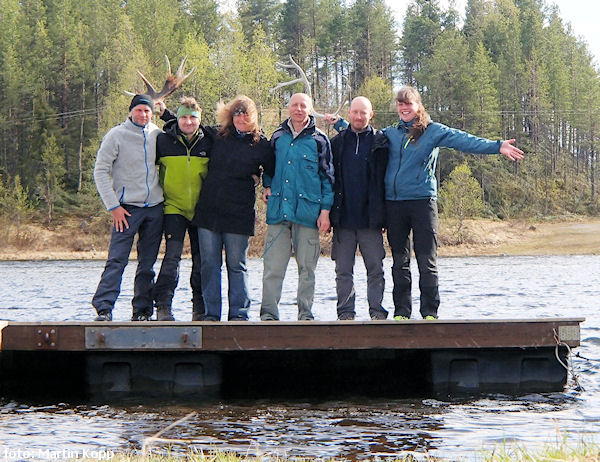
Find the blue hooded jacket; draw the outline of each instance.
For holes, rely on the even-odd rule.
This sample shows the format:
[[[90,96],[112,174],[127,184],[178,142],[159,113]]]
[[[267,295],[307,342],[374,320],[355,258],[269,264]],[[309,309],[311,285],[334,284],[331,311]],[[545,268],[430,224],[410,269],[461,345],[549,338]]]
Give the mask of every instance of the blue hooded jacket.
[[[469,153],[484,154],[498,154],[503,141],[495,141],[474,136],[466,132],[437,123],[431,123],[417,140],[413,140],[410,134],[412,123],[400,120],[397,124],[388,127],[382,130],[390,142],[388,163],[385,178],[386,200],[394,201],[424,199],[430,198],[437,199],[437,182],[435,174],[437,161],[440,147],[446,147]]]

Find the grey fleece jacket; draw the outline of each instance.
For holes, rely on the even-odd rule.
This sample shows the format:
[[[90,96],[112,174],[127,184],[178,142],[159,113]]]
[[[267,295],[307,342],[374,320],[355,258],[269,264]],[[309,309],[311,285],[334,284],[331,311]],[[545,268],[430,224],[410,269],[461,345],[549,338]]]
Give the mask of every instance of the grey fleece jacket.
[[[129,119],[109,130],[103,138],[98,151],[94,171],[94,179],[101,198],[104,204],[109,211],[114,209],[123,204],[141,207],[148,207],[162,203],[164,199],[155,164],[156,139],[161,130],[154,124],[150,122],[144,127],[136,125]]]

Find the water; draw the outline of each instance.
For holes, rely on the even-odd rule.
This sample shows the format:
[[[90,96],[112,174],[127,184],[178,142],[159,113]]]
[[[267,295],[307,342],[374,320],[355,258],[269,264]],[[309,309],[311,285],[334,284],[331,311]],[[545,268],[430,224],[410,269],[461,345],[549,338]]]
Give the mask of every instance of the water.
[[[484,452],[511,442],[530,449],[567,438],[574,446],[581,438],[598,442],[600,435],[600,315],[596,306],[600,296],[600,256],[552,256],[540,257],[440,258],[441,317],[445,319],[567,317],[586,317],[581,334],[582,344],[571,361],[585,392],[577,389],[571,380],[565,392],[519,396],[492,395],[459,400],[411,399],[393,400],[360,396],[339,401],[309,401],[243,400],[202,404],[122,405],[93,406],[74,403],[55,403],[45,406],[0,398],[0,461],[79,458],[85,455],[100,458],[110,455],[110,451],[139,450],[144,440],[193,411],[197,414],[167,432],[163,437],[186,440],[187,444],[173,444],[173,451],[185,451],[188,446],[200,450],[221,449],[240,453],[297,457],[362,459],[411,454],[470,460],[480,460]],[[94,317],[90,301],[103,267],[103,262],[0,262],[0,318],[15,321],[88,321]],[[318,265],[314,312],[317,320],[335,320],[334,263],[323,257]],[[173,305],[176,319],[191,320],[191,293],[188,282],[190,262],[183,260],[180,285]],[[296,320],[295,293],[296,268],[292,260],[288,269],[280,311],[282,320]],[[114,312],[114,320],[125,321],[130,318],[134,265],[127,268],[122,293]],[[253,303],[249,318],[257,322],[262,270],[261,260],[249,261],[250,287]],[[360,257],[356,265],[357,319],[367,321],[366,278]],[[387,287],[383,307],[391,307],[390,260],[385,260]],[[418,308],[418,295],[415,291],[415,316]],[[166,444],[158,444],[158,450],[165,450]]]

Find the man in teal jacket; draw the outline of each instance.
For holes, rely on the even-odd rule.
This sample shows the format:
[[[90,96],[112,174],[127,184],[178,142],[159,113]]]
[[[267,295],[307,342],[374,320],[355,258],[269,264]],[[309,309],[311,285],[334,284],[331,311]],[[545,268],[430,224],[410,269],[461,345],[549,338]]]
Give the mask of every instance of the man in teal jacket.
[[[320,252],[319,232],[326,232],[330,230],[329,212],[333,203],[333,169],[330,143],[325,134],[316,127],[314,118],[311,114],[313,107],[309,95],[298,93],[292,96],[288,105],[289,116],[274,133],[271,139],[276,158],[275,174],[272,178],[264,174],[263,181],[265,188],[263,199],[267,204],[267,218],[268,230],[265,238],[263,284],[263,295],[260,315],[262,320],[279,320],[278,304],[280,300],[284,277],[293,247],[298,267],[298,282],[297,299],[299,320],[314,320],[312,312],[315,282],[315,270]]]

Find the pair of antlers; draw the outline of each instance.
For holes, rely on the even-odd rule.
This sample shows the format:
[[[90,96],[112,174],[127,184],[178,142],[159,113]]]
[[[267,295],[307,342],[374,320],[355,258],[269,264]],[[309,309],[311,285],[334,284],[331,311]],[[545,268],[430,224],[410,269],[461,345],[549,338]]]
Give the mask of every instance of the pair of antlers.
[[[305,72],[293,59],[290,54],[288,58],[292,64],[288,64],[277,62],[276,64],[281,67],[289,69],[296,69],[300,75],[299,78],[289,81],[280,83],[271,89],[271,91],[275,91],[281,88],[299,83],[303,83],[305,88],[305,92],[312,100],[311,86]],[[333,115],[337,116],[343,107],[349,102],[350,90],[349,85],[346,85],[346,92],[342,100],[340,105]],[[317,117],[324,117],[324,114],[317,113],[313,108],[313,114]]]
[[[184,75],[184,70],[187,57],[184,57],[175,75],[172,74],[170,62],[167,56],[165,55],[166,64],[167,70],[165,82],[162,89],[157,92],[146,77],[139,71],[136,71],[145,84],[147,88],[146,94],[155,102],[163,101],[176,90],[181,87],[183,83],[195,70],[193,67],[191,71]],[[125,92],[132,96],[136,93]]]

